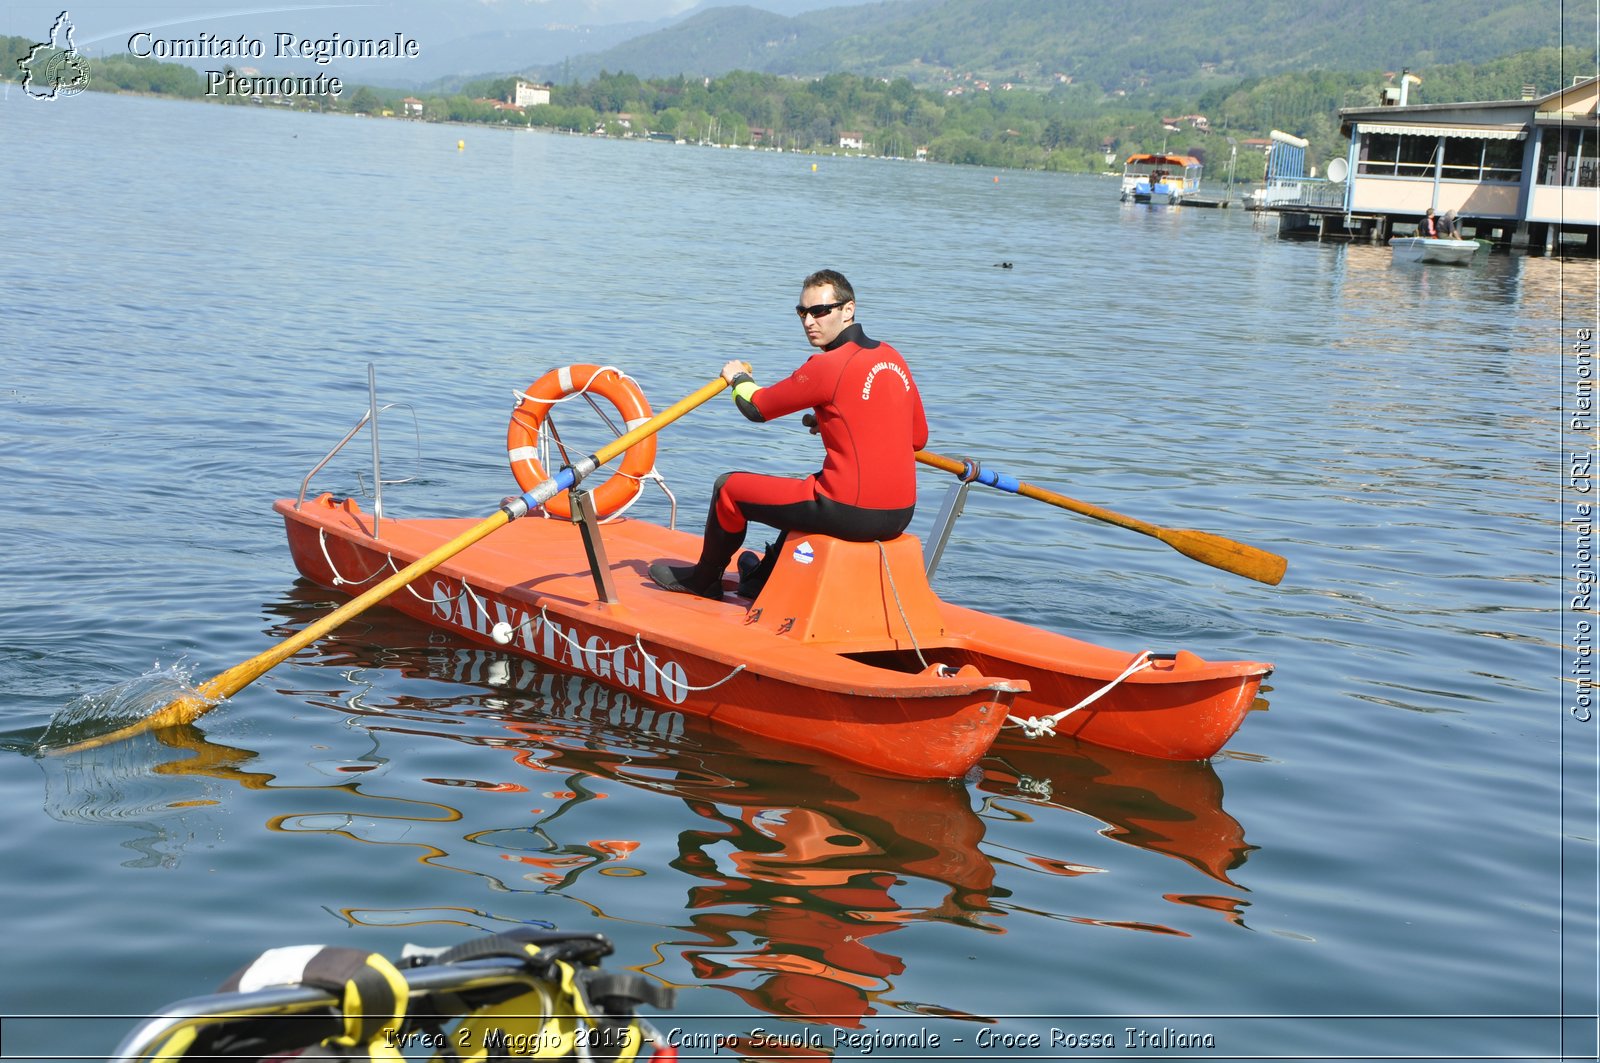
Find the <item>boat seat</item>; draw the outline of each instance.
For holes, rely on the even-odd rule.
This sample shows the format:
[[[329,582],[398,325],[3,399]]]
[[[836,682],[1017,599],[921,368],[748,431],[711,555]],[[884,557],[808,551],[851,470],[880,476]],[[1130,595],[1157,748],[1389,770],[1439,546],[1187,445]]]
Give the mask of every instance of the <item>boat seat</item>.
[[[790,533],[767,583],[746,614],[749,625],[804,642],[854,644],[863,649],[911,648],[914,640],[923,645],[944,635],[940,602],[928,583],[920,539],[907,533],[881,542],[853,543],[825,535]]]

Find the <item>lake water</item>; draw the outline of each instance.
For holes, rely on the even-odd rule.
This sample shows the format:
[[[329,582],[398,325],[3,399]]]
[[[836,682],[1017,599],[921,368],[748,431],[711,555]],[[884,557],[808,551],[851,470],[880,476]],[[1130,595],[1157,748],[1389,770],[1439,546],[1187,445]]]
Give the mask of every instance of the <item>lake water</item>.
[[[212,988],[261,949],[315,941],[387,952],[522,924],[608,933],[614,962],[680,988],[666,1030],[814,1032],[841,1059],[861,1056],[874,1036],[938,1037],[938,1048],[876,1050],[875,1058],[1593,1058],[1595,1005],[1595,727],[1573,713],[1587,615],[1568,603],[1587,556],[1574,553],[1568,348],[1595,326],[1595,262],[1484,254],[1468,269],[1392,266],[1385,248],[1285,241],[1248,212],[1121,206],[1111,179],[709,149],[88,95],[45,104],[12,92],[0,107],[9,164],[0,172],[5,597],[0,603],[0,777],[9,943],[0,978],[6,1056],[102,1056],[142,1013]],[[935,584],[947,598],[1112,645],[1274,661],[1259,710],[1211,764],[1167,764],[1082,748],[1057,758],[1009,748],[952,784],[874,779],[687,725],[643,730],[608,691],[452,642],[382,609],[365,614],[245,689],[186,732],[72,756],[34,757],[42,730],[73,699],[175,666],[201,679],[256,654],[328,610],[334,596],[298,581],[272,510],[366,408],[369,363],[384,401],[410,404],[383,420],[388,513],[487,515],[513,487],[502,443],[513,390],[567,362],[622,365],[663,407],[739,356],[771,381],[808,353],[791,311],[800,276],[826,264],[852,277],[866,330],[906,352],[928,400],[933,450],[974,455],[1032,482],[1160,524],[1214,531],[1288,556],[1284,584],[1269,588],[1199,565],[1149,539],[997,492],[974,493]],[[659,461],[694,528],[714,477],[733,466],[801,474],[818,455],[799,424],[750,425],[718,401],[667,430]],[[343,494],[363,489],[365,437],[311,485]],[[924,534],[950,479],[924,470],[917,533]]]

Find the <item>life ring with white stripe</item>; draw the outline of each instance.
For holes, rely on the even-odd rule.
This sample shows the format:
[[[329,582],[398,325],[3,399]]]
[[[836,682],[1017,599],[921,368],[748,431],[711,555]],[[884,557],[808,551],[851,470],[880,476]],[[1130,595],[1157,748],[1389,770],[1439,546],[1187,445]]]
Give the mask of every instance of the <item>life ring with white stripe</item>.
[[[512,472],[524,493],[550,477],[538,458],[538,435],[554,404],[584,394],[606,399],[614,406],[625,422],[624,432],[644,423],[652,416],[650,405],[636,382],[616,369],[581,363],[548,371],[519,395],[507,429],[507,450]],[[620,466],[605,482],[591,492],[597,515],[603,518],[618,514],[632,504],[643,489],[642,479],[655,473],[656,437],[651,435],[625,450]],[[572,514],[569,492],[563,490],[544,504],[546,513],[568,520]]]

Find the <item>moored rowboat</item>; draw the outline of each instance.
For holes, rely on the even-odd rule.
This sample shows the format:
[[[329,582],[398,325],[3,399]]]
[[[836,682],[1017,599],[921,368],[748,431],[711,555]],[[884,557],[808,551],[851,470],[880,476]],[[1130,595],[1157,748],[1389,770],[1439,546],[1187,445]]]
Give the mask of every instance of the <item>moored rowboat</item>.
[[[1415,236],[1411,237],[1396,237],[1390,240],[1393,262],[1419,262],[1464,265],[1470,263],[1479,246],[1476,240],[1466,240]]]

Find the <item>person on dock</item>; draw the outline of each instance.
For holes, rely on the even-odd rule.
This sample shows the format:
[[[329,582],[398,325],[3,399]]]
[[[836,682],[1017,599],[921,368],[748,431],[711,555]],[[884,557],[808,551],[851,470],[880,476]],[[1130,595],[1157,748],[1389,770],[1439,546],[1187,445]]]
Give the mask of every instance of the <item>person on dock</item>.
[[[1432,239],[1439,237],[1438,221],[1432,208],[1428,208],[1418,227],[1418,236]]]
[[[868,338],[857,321],[854,289],[842,274],[825,268],[805,278],[796,311],[815,354],[785,379],[764,387],[757,385],[743,361],[728,361],[721,372],[732,387],[736,406],[750,421],[765,422],[808,408],[804,423],[820,436],[826,453],[821,470],[800,479],[738,471],[724,474],[715,483],[699,560],[691,567],[652,563],[649,575],[661,587],[721,600],[723,571],[743,543],[751,520],[777,528],[781,534],[762,559],[750,552],[740,559],[740,594],[753,598],[776,563],[788,532],[823,534],[858,543],[892,539],[909,525],[916,499],[915,451],[926,445],[928,429],[919,391],[904,358],[891,345]]]

